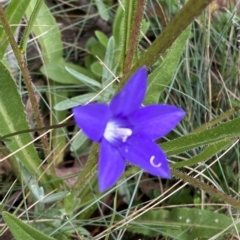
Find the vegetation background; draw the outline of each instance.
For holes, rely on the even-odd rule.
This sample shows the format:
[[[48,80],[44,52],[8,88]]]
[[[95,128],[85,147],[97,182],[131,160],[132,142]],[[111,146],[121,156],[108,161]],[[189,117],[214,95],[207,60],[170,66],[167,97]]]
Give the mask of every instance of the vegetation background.
[[[239,146],[240,124],[239,111],[240,107],[239,80],[240,63],[239,46],[239,1],[235,0],[178,0],[131,0],[127,1],[107,0],[0,0],[0,158],[1,234],[0,239],[34,240],[55,239],[61,240],[76,239],[178,239],[182,240],[203,239],[240,239],[239,211],[240,207],[239,196]],[[149,68],[149,84],[145,104],[158,103],[168,103],[178,106],[186,111],[186,116],[179,126],[159,143],[169,157],[173,178],[169,181],[156,178],[133,166],[129,166],[117,185],[101,195],[98,190],[96,172],[99,147],[88,140],[72,121],[71,108],[92,101],[109,102],[116,92],[120,90],[131,74],[144,64]]]

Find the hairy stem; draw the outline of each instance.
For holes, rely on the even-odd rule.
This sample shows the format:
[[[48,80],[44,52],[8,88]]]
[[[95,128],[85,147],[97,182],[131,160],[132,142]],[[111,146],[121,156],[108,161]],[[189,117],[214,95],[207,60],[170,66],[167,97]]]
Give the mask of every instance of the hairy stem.
[[[15,56],[17,60],[23,76],[24,82],[26,86],[32,106],[33,112],[34,112],[34,116],[37,122],[38,127],[40,128],[44,127],[44,125],[40,112],[34,90],[32,84],[30,75],[24,57],[15,40],[12,32],[5,15],[2,5],[0,3],[0,19],[2,23],[2,26],[8,37],[9,42],[13,50]],[[43,136],[41,139],[43,146],[46,157],[47,156],[49,152],[47,137]],[[41,134],[45,133],[42,131],[40,131],[40,135]]]
[[[123,86],[132,74],[143,65],[150,67],[155,63],[164,52],[168,48],[169,48],[181,33],[196,17],[202,13],[202,11],[214,0],[200,0],[198,1],[194,0],[190,0],[186,2],[186,3],[176,16],[173,18],[162,32],[155,40],[152,44],[147,50],[141,57],[138,62],[134,65],[128,73],[124,75],[119,85],[119,90]]]
[[[123,74],[124,74],[130,71],[132,64],[136,48],[137,48],[139,37],[140,32],[141,28],[141,22],[144,14],[144,10],[146,2],[146,0],[140,0],[135,3],[136,8],[134,14],[133,20],[131,25],[131,29],[128,41],[126,53],[125,62],[123,70]]]
[[[81,171],[75,184],[72,191],[73,196],[76,198],[80,195],[88,181],[96,171],[95,170],[98,162],[97,160],[99,152],[99,148],[98,144],[94,143],[92,146],[91,150],[91,154],[89,155],[88,160],[82,171]]]
[[[204,183],[190,176],[179,171],[175,169],[171,169],[171,172],[173,176],[184,181],[189,183],[191,185],[207,192],[211,195],[215,196],[232,206],[238,209],[240,209],[240,201],[237,200],[220,191],[215,188]]]

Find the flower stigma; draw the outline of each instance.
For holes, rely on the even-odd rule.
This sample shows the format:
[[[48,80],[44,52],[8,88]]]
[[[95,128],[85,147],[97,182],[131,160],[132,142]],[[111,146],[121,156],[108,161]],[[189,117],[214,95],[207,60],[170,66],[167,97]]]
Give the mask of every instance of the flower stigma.
[[[161,163],[155,164],[154,162],[155,156],[151,156],[150,160],[150,164],[154,167],[157,168],[161,167],[162,164]]]
[[[132,135],[132,130],[129,128],[124,128],[120,127],[115,123],[111,121],[109,121],[105,129],[104,134],[105,139],[106,139],[110,142],[112,142],[114,139],[119,138],[123,141],[121,142],[126,142],[128,137]]]

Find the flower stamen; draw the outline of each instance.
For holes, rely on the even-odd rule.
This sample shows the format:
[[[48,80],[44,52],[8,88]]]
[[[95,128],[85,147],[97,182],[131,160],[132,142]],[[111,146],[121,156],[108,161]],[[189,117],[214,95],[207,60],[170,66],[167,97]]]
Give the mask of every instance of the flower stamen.
[[[104,133],[104,137],[109,141],[113,141],[113,139],[119,138],[123,141],[121,142],[126,142],[128,137],[132,135],[132,130],[129,128],[124,128],[118,127],[115,123],[111,122],[108,122]]]
[[[114,131],[115,135],[121,138],[122,138],[122,142],[126,142],[127,138],[132,135],[132,130],[128,128],[115,128]]]

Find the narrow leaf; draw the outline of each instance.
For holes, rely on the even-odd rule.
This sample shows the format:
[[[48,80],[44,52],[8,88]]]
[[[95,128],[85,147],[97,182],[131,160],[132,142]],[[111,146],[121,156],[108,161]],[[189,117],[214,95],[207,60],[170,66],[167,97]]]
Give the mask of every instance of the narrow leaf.
[[[40,5],[38,1],[33,0],[29,6],[27,10],[27,15],[29,19],[34,13],[35,20],[32,29],[40,45],[41,49],[41,53],[43,57],[45,65],[56,62],[56,61],[60,60],[63,54],[63,46],[60,31],[57,23],[50,10],[44,2]],[[64,154],[62,150],[65,146],[66,138],[64,129],[54,129],[50,134],[51,144],[51,148],[54,149],[52,157],[54,160],[56,165],[63,161]],[[65,90],[56,92],[55,87],[54,89],[55,82],[51,81],[50,82],[52,89],[48,96],[50,105],[55,105],[61,99],[61,95],[65,97],[67,93]],[[55,112],[52,109],[52,113],[50,116],[50,122],[54,125],[60,122],[65,119],[67,112]],[[35,11],[39,11],[37,15],[35,15]],[[29,24],[33,24],[32,20]],[[52,106],[49,107],[52,108]]]
[[[170,167],[177,168],[194,165],[207,160],[214,156],[216,154],[220,152],[228,147],[232,144],[232,141],[230,140],[226,141],[222,141],[215,143],[212,144],[208,146],[200,153],[196,156],[188,160],[179,162],[170,165],[172,166]]]
[[[26,0],[22,1],[16,0],[12,0],[6,9],[5,13],[9,24],[13,33],[15,32],[18,26],[16,25],[20,24],[21,21],[23,16],[24,15],[27,8],[31,1],[32,0]],[[0,60],[3,58],[6,51],[7,47],[9,44],[7,36],[2,27],[0,27]]]
[[[103,20],[108,21],[109,19],[109,14],[107,9],[103,1],[101,0],[95,0],[96,5],[100,16]]]
[[[111,37],[108,42],[108,43],[106,51],[104,61],[104,63],[106,66],[107,67],[103,66],[102,81],[102,86],[103,88],[107,86],[113,78],[113,75],[116,73],[111,71],[113,71],[113,68],[114,55],[115,47],[115,42],[113,37]]]
[[[73,140],[71,143],[71,147],[70,148],[71,152],[75,152],[79,150],[88,140],[87,136],[81,131]]]
[[[25,113],[23,104],[15,82],[11,76],[7,68],[0,62],[0,117],[1,121],[0,128],[0,135],[6,135],[17,131],[24,130],[29,128]],[[48,182],[47,174],[43,174],[43,168],[38,168],[41,162],[35,149],[32,143],[29,146],[23,147],[33,140],[29,133],[24,134],[16,135],[10,138],[8,138],[12,141],[6,141],[5,143],[8,149],[12,152],[18,151],[14,155],[15,159],[23,164],[32,174],[36,174],[37,178],[41,177],[41,181]],[[18,150],[22,148],[21,152]]]
[[[63,46],[62,44],[60,31],[58,26],[49,9],[46,5],[47,4],[43,3],[34,24],[33,29],[32,29],[37,39],[41,46],[41,48],[45,63],[48,63],[54,60],[57,60],[61,58],[63,54]],[[31,1],[28,8],[26,12],[26,13],[29,19],[35,7],[36,3],[37,0],[31,0]]]
[[[107,48],[108,40],[108,38],[103,32],[99,31],[95,31],[95,34],[97,38],[102,45]]]
[[[75,71],[75,70],[68,67],[65,67],[65,68],[67,71],[68,72],[77,79],[86,85],[89,86],[101,88],[101,84],[95,80],[88,77],[83,74],[82,74],[79,72]]]
[[[61,111],[65,110],[70,109],[79,105],[85,104],[89,102],[92,99],[94,99],[94,101],[98,100],[100,97],[101,96],[97,96],[97,93],[86,93],[88,94],[83,94],[79,96],[74,97],[60,102],[54,106],[54,109],[60,111]]]
[[[16,240],[54,240],[54,239],[42,233],[36,229],[32,227],[28,224],[23,222],[23,221],[11,214],[7,212],[3,212],[2,214],[4,219],[7,224],[9,228]]]
[[[147,104],[158,103],[160,95],[162,92],[171,81],[176,71],[185,46],[186,42],[189,37],[191,30],[191,26],[190,26],[185,30],[181,33],[181,34],[175,41],[168,51],[163,61],[160,66],[153,71],[149,76],[148,85],[148,90],[147,95],[145,99],[145,104]]]
[[[230,141],[227,139],[240,136],[240,118],[237,118],[233,120],[225,123],[223,123],[211,129],[210,129],[203,131],[190,134],[173,140],[162,144],[161,146],[168,155],[177,154],[190,150],[197,147],[209,144],[220,141]]]
[[[163,54],[166,49],[170,47],[175,40],[181,33],[181,32],[185,30],[197,16],[201,14],[201,12],[214,0],[207,0],[201,1],[189,0],[183,6],[179,12],[171,21],[156,39],[153,43],[147,50],[140,58],[127,74],[125,74],[120,84],[119,88],[121,88],[133,73],[143,65],[150,67],[158,60],[160,55]]]
[[[223,234],[231,233],[233,234],[240,230],[240,223],[233,224],[234,219],[225,215],[220,213],[216,213],[208,210],[204,210],[192,208],[177,208],[170,211],[168,210],[151,210],[139,217],[135,220],[129,223],[127,230],[132,232],[154,237],[160,234],[170,237],[174,239],[183,240],[196,239],[203,238],[208,239],[219,233],[223,231]],[[119,216],[116,220],[122,220]]]
[[[134,71],[139,68],[139,66],[145,65],[150,66],[157,60],[158,60],[160,54],[162,54],[175,40],[196,17],[201,14],[201,12],[214,0],[207,0],[201,1],[189,0],[183,6],[179,12],[169,23],[159,36],[142,56],[137,63],[133,68],[132,71]]]
[[[65,67],[71,68],[72,69],[87,76],[89,76],[89,71],[79,66],[77,66],[73,64],[65,62],[63,58],[61,58],[57,60],[47,64],[41,67],[40,71],[46,76],[52,80],[58,83],[65,84],[73,84],[82,85],[84,84],[66,70]]]
[[[48,196],[41,200],[41,203],[47,203],[56,202],[61,200],[70,194],[70,192],[66,191],[61,191],[56,193],[55,193]]]

